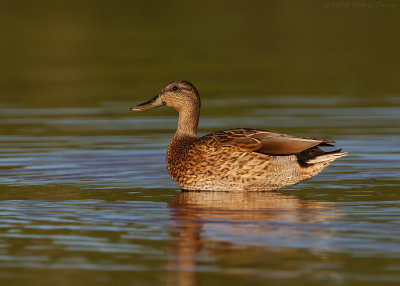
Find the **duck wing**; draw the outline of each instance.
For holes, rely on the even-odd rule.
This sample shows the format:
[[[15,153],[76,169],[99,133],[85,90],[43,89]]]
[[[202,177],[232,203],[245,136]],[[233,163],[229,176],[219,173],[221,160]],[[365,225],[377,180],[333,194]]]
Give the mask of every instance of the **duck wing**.
[[[307,149],[317,146],[333,146],[328,143],[336,143],[333,141],[322,139],[316,139],[296,137],[262,130],[248,129],[231,129],[209,134],[202,138],[206,139],[208,144],[220,144],[224,146],[229,146],[238,148],[247,151],[251,151],[271,155],[288,155],[297,154]]]

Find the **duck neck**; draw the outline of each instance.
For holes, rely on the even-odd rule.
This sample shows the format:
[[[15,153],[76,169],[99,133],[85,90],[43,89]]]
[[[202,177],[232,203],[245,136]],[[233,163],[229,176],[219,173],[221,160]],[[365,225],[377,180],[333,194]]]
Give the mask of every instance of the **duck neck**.
[[[199,107],[195,106],[192,106],[194,107],[178,109],[179,113],[179,116],[178,127],[174,136],[174,139],[185,138],[197,138],[196,131],[198,125],[200,112]]]

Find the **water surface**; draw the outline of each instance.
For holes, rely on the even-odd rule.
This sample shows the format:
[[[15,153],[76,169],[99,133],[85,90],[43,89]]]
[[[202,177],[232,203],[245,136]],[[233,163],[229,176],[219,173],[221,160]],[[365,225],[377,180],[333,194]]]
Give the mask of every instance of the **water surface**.
[[[383,283],[397,283],[400,279],[400,219],[399,174],[400,168],[399,135],[400,109],[396,97],[386,97],[391,106],[372,107],[366,101],[364,107],[357,107],[345,97],[301,96],[301,103],[292,103],[292,96],[280,97],[267,96],[254,98],[235,98],[228,103],[217,99],[204,102],[199,130],[201,134],[233,127],[255,127],[304,136],[323,136],[334,139],[350,155],[337,161],[314,179],[278,192],[248,194],[181,192],[165,171],[165,150],[178,121],[174,112],[158,110],[146,113],[129,113],[129,102],[105,102],[97,108],[31,108],[5,105],[0,110],[0,154],[1,158],[0,203],[0,280],[16,285],[34,281],[73,283],[84,280],[86,284],[103,283],[193,285],[228,282],[237,285],[273,282],[280,283],[329,284],[346,283],[360,285]]]

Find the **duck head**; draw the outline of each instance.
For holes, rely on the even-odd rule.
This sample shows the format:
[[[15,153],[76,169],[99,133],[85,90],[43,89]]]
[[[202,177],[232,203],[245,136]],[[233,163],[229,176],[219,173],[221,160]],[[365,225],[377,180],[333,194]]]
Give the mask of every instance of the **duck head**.
[[[166,85],[160,92],[157,96],[144,103],[131,107],[130,111],[142,111],[162,106],[169,106],[174,108],[180,112],[185,109],[200,108],[200,100],[198,92],[194,86],[190,82],[186,81],[175,81]]]

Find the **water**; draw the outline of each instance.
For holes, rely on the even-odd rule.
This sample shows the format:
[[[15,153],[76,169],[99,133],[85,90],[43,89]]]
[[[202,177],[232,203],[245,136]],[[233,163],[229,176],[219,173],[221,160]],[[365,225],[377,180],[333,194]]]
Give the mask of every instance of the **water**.
[[[71,284],[84,280],[86,285],[110,283],[140,285],[195,285],[228,282],[234,285],[265,283],[330,284],[375,285],[379,283],[398,283],[400,279],[400,214],[399,179],[400,164],[399,137],[400,108],[395,97],[386,97],[391,106],[372,107],[364,100],[365,107],[357,107],[345,97],[315,96],[302,96],[302,101],[292,101],[292,96],[281,97],[266,96],[254,98],[233,98],[227,103],[219,99],[204,101],[199,132],[203,134],[224,128],[239,127],[265,128],[302,136],[324,136],[335,139],[349,156],[338,160],[317,177],[296,186],[272,193],[245,194],[181,192],[168,175],[165,168],[165,150],[176,126],[176,113],[156,109],[145,113],[129,113],[129,102],[104,102],[97,108],[29,108],[3,106],[0,110],[2,131],[0,138],[1,176],[0,191],[0,278],[5,284],[21,285],[34,281]]]

